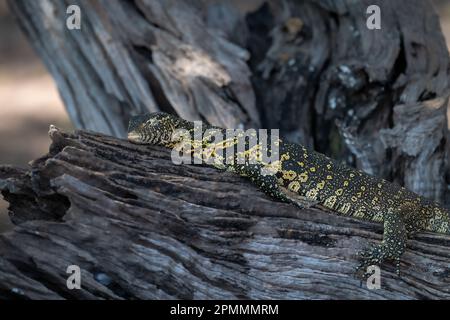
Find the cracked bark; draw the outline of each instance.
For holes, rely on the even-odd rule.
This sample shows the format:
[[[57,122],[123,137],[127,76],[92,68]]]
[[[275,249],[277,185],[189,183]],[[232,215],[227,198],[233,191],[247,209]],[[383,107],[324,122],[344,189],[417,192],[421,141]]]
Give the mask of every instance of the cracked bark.
[[[421,234],[410,243],[402,261],[402,277],[397,278],[394,266],[388,264],[382,270],[382,290],[368,290],[353,273],[357,263],[356,251],[381,238],[382,225],[332,215],[316,209],[304,210],[270,199],[245,180],[233,174],[198,165],[173,165],[169,151],[163,148],[133,145],[124,140],[84,131],[69,134],[53,128],[50,132],[52,142],[49,154],[34,161],[28,169],[0,166],[0,189],[11,205],[12,217],[17,226],[12,232],[0,235],[0,298],[147,299],[215,299],[242,298],[259,299],[268,298],[291,299],[314,298],[349,299],[380,299],[449,298],[449,237],[432,234]],[[82,290],[68,290],[66,286],[68,265],[78,265],[82,271]]]
[[[337,2],[322,0],[252,2],[245,4],[216,1],[71,1],[46,1],[18,0],[9,3],[23,29],[55,78],[71,119],[76,127],[124,137],[129,115],[160,110],[176,113],[189,120],[203,120],[211,124],[229,128],[244,127],[278,128],[285,139],[304,144],[372,174],[397,182],[422,195],[440,201],[450,201],[449,181],[450,173],[446,152],[450,147],[446,122],[449,80],[449,57],[437,16],[428,0],[397,1],[381,0],[343,1]],[[64,28],[65,10],[69,4],[79,4],[82,14],[82,29],[73,31]],[[382,14],[382,30],[369,30],[366,26],[366,8],[374,4],[380,5]],[[403,145],[403,140],[417,139],[418,145]],[[246,13],[237,8],[253,5]],[[431,111],[433,122],[426,121]],[[415,109],[414,115],[404,110]]]
[[[448,54],[437,16],[428,1],[340,0],[268,1],[243,14],[237,2],[139,0],[45,1],[20,0],[8,1],[18,21],[54,77],[74,126],[124,138],[129,115],[161,110],[224,127],[252,127],[279,128],[284,139],[302,143],[367,172],[401,184],[426,197],[450,204],[448,151],[450,144],[446,113],[448,103],[449,69]],[[30,171],[14,168],[2,168],[1,186],[11,204],[11,216],[18,226],[14,232],[2,237],[2,268],[16,278],[2,271],[4,296],[96,298],[109,297],[167,298],[246,297],[259,298],[350,297],[393,298],[448,297],[448,238],[421,235],[405,256],[405,278],[396,281],[388,270],[386,291],[368,292],[350,276],[354,250],[368,239],[380,238],[379,227],[310,210],[299,212],[289,206],[271,202],[240,179],[230,175],[217,175],[213,169],[171,167],[162,150],[141,148],[103,136],[81,132],[73,136],[54,133],[51,155],[34,163]],[[60,287],[68,260],[83,263],[88,287],[77,294]],[[68,31],[63,24],[67,5],[78,4],[82,11],[82,30]],[[377,3],[382,10],[382,32],[367,30],[365,9]],[[38,257],[37,251],[48,246],[53,249]],[[56,266],[45,266],[45,261],[56,262]],[[106,286],[94,279],[106,280]]]

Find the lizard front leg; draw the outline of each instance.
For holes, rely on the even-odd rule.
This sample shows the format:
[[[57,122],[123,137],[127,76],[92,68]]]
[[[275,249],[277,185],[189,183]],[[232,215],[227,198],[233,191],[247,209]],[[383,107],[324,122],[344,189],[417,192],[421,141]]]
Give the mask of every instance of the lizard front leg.
[[[264,166],[261,164],[244,164],[240,165],[236,165],[232,168],[234,172],[249,179],[257,186],[268,195],[287,203],[295,204],[299,209],[305,209],[315,205],[319,202],[317,201],[313,201],[302,196],[279,185],[277,178],[275,174],[264,174],[263,172]]]
[[[362,251],[360,254],[362,261],[358,268],[357,267],[358,272],[362,271],[366,272],[367,268],[372,265],[376,265],[380,266],[385,260],[391,260],[395,261],[397,274],[400,274],[400,259],[406,248],[406,246],[408,235],[405,224],[400,213],[396,211],[388,212],[384,217],[384,228],[383,239],[380,244],[374,245],[367,249]]]

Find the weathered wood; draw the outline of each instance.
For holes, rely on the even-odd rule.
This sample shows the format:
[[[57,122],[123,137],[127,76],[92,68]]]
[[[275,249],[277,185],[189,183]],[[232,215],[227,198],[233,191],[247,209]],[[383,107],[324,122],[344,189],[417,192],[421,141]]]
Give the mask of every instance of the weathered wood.
[[[226,127],[235,127],[242,125],[259,126],[260,122],[250,81],[250,71],[244,60],[248,59],[248,52],[224,38],[220,32],[206,27],[206,22],[201,19],[201,1],[177,1],[155,0],[117,1],[102,0],[86,1],[68,1],[52,0],[44,2],[21,0],[9,2],[11,8],[55,79],[70,117],[77,128],[89,129],[121,137],[125,137],[127,121],[130,115],[159,110],[175,112],[187,119],[201,119]],[[70,30],[66,28],[67,9],[69,5],[79,5],[82,15],[81,30]]]
[[[395,181],[424,196],[450,204],[450,165],[445,153],[450,147],[445,111],[448,103],[449,71],[449,57],[437,16],[428,0],[395,1],[387,0],[320,0],[248,1],[247,6],[255,5],[247,15],[238,1],[188,1],[146,0],[124,1],[99,0],[85,1],[52,0],[46,1],[14,0],[9,2],[22,27],[55,78],[71,119],[76,127],[124,137],[129,115],[158,110],[174,112],[189,120],[199,119],[224,127],[261,127],[278,129],[286,140],[302,143],[372,174]],[[66,9],[70,3],[79,5],[82,13],[82,30],[69,30],[65,27]],[[369,30],[366,25],[368,5],[378,5],[382,11],[381,30]],[[431,117],[428,107],[431,103],[433,109]]]
[[[292,141],[305,144],[374,175],[395,181],[422,195],[439,201],[450,200],[450,195],[444,172],[450,172],[446,158],[445,145],[449,145],[446,113],[448,102],[449,74],[449,59],[446,44],[440,29],[438,17],[428,1],[416,0],[406,2],[385,0],[338,1],[314,0],[308,1],[277,1],[248,16],[252,38],[248,45],[251,55],[250,64],[254,73],[253,81],[263,124],[270,128],[279,128],[283,136]],[[366,25],[366,10],[371,5],[378,5],[381,9],[381,30],[369,30]],[[268,48],[261,53],[261,43],[267,44]]]
[[[169,150],[156,147],[133,145],[124,140],[83,131],[71,134],[52,128],[49,133],[52,140],[49,154],[33,162],[28,170],[0,166],[0,190],[9,202],[13,220],[17,225],[13,231],[0,235],[0,298],[66,298],[89,299],[118,298],[158,299],[269,298],[290,299],[311,298],[354,299],[358,298],[381,299],[450,298],[450,251],[450,237],[423,233],[410,243],[402,263],[402,276],[398,279],[393,266],[387,265],[382,271],[382,290],[370,290],[353,275],[357,263],[356,251],[381,238],[381,225],[335,216],[315,209],[303,210],[270,199],[245,180],[233,174],[202,166],[172,164]],[[77,264],[82,270],[82,290],[68,290],[66,286],[66,267]]]
[[[13,12],[54,77],[74,125],[123,138],[129,115],[160,110],[176,113],[187,119],[199,119],[224,127],[255,127],[278,128],[285,139],[305,144],[371,173],[397,182],[418,193],[440,201],[450,201],[449,133],[446,116],[449,91],[449,57],[436,14],[427,0],[394,1],[386,0],[302,0],[268,1],[246,15],[232,5],[217,1],[187,1],[145,0],[125,1],[9,0]],[[383,272],[382,291],[370,291],[353,276],[356,251],[381,236],[381,226],[331,215],[315,210],[301,210],[270,200],[240,178],[205,167],[172,165],[166,150],[131,145],[127,142],[83,131],[72,135],[53,130],[51,154],[34,162],[28,170],[6,167],[0,168],[0,184],[17,226],[12,232],[0,236],[0,297],[62,298],[450,298],[448,236],[422,235],[412,241],[402,263],[403,276],[399,280],[388,266]],[[83,269],[83,290],[71,291],[65,287],[66,268],[75,263]],[[366,7],[375,3],[382,7],[382,31],[366,29]],[[71,3],[81,6],[82,30],[65,29],[66,7]]]

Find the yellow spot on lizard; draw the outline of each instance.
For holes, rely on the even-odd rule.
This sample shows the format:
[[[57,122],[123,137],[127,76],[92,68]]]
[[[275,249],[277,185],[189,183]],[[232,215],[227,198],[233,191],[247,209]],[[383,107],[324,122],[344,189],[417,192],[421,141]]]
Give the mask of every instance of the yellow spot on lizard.
[[[317,184],[317,188],[321,190],[323,190],[325,185],[325,181],[321,181],[321,182]]]
[[[343,214],[347,214],[349,211],[351,207],[351,204],[349,203],[344,203],[341,207],[339,211],[340,212]]]
[[[290,180],[294,180],[294,179],[297,175],[293,170],[289,170],[287,171],[283,171],[283,179]]]
[[[362,206],[361,208],[357,209],[355,213],[354,212],[353,216],[359,218],[363,218],[365,214],[365,210]]]
[[[289,184],[288,188],[293,191],[295,192],[299,192],[298,191],[300,188],[300,183],[297,181],[293,181]]]
[[[298,177],[299,181],[303,183],[307,182],[308,180],[308,174],[305,172],[301,173]]]
[[[331,196],[325,200],[324,205],[328,208],[333,209],[335,204],[336,204],[337,198],[337,197],[333,195],[334,196]]]
[[[316,200],[318,195],[318,190],[316,189],[311,189],[306,193],[306,197],[313,200]]]
[[[376,222],[382,222],[383,220],[383,214],[379,212],[380,213],[376,213],[373,217],[372,220]]]

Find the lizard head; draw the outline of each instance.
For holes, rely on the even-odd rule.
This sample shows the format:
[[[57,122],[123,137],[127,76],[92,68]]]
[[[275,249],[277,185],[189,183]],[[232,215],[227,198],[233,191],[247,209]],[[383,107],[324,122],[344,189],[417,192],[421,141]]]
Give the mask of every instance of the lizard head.
[[[153,113],[135,116],[130,118],[128,131],[128,140],[134,143],[143,144],[151,144],[167,146],[171,145],[173,134],[177,128],[181,119],[173,115],[162,112]]]

